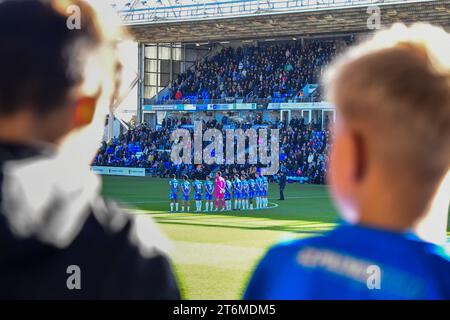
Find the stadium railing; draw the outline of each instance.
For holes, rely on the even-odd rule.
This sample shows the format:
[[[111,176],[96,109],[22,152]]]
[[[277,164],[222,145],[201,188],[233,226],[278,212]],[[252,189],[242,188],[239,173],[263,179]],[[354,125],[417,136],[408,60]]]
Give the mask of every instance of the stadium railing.
[[[323,10],[333,8],[345,8],[375,5],[402,4],[410,2],[421,2],[418,0],[269,0],[265,1],[261,0],[232,0],[230,1],[217,1],[189,4],[184,4],[165,6],[147,6],[118,11],[124,23],[129,25],[136,24],[144,24],[165,22],[172,21],[188,21],[212,18],[227,18],[235,16],[252,15],[259,15],[284,12],[298,12],[316,10]]]

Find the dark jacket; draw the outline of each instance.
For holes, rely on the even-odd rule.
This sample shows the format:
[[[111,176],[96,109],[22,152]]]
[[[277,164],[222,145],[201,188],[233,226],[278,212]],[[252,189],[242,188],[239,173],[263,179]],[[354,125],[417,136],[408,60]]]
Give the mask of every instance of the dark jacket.
[[[279,179],[279,184],[280,188],[284,188],[286,185],[286,175],[284,174],[280,176]]]
[[[98,193],[99,189],[93,182],[98,178],[87,171],[85,176],[71,173],[72,168],[58,169],[55,158],[35,148],[15,145],[0,144],[0,299],[180,299],[180,293],[169,260],[163,252],[163,243],[165,239],[159,234],[151,219],[147,217],[135,218],[127,214],[114,202],[104,200]],[[70,266],[78,266],[81,289],[69,290],[67,284],[72,273]]]

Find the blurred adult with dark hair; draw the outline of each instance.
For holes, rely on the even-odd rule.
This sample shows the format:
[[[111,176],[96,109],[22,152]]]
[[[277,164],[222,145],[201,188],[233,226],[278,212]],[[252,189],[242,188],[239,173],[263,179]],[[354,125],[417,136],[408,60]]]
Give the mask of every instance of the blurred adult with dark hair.
[[[0,2],[0,129],[0,298],[21,299],[176,299],[181,296],[166,253],[167,243],[150,219],[142,217],[132,218],[116,205],[100,196],[101,180],[90,172],[89,165],[95,154],[102,137],[106,116],[117,95],[120,77],[120,66],[117,53],[117,40],[125,36],[119,27],[112,24],[110,16],[105,22],[84,0],[9,0]],[[78,13],[79,8],[80,25],[70,29],[70,22]]]

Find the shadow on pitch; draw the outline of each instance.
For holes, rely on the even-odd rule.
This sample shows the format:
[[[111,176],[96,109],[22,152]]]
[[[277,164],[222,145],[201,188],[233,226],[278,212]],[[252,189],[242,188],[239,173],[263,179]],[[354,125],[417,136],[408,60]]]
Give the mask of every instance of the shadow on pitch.
[[[259,231],[263,230],[289,232],[303,234],[322,234],[326,231],[330,230],[335,224],[335,221],[331,222],[313,221],[291,221],[293,223],[277,225],[271,224],[266,221],[258,225],[250,225],[252,224],[245,225],[245,222],[235,223],[231,220],[224,223],[214,223],[214,221],[207,223],[195,222],[191,220],[179,221],[184,217],[174,218],[170,217],[170,218],[157,217],[155,219],[158,224],[176,225],[185,226],[215,228],[221,228]],[[327,226],[322,226],[323,222],[327,224]],[[218,219],[218,216],[214,217]]]

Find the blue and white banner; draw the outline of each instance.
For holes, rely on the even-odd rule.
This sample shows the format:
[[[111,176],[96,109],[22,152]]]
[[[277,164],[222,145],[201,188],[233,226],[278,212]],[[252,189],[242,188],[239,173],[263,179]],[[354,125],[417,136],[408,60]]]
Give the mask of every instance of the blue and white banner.
[[[300,183],[304,183],[308,182],[309,179],[306,177],[287,176],[287,182],[290,183],[296,182]]]
[[[186,104],[164,105],[143,105],[143,112],[158,111],[198,111],[215,110],[220,111],[220,110],[224,111],[231,110],[256,110],[257,108],[256,103],[224,103],[220,104]]]
[[[135,168],[115,167],[93,166],[92,165],[91,170],[91,171],[97,174],[102,175],[109,175],[128,176],[145,176],[145,168]]]
[[[284,103],[269,103],[267,109],[272,110],[283,110],[314,109],[334,109],[333,105],[328,102],[286,102]]]

